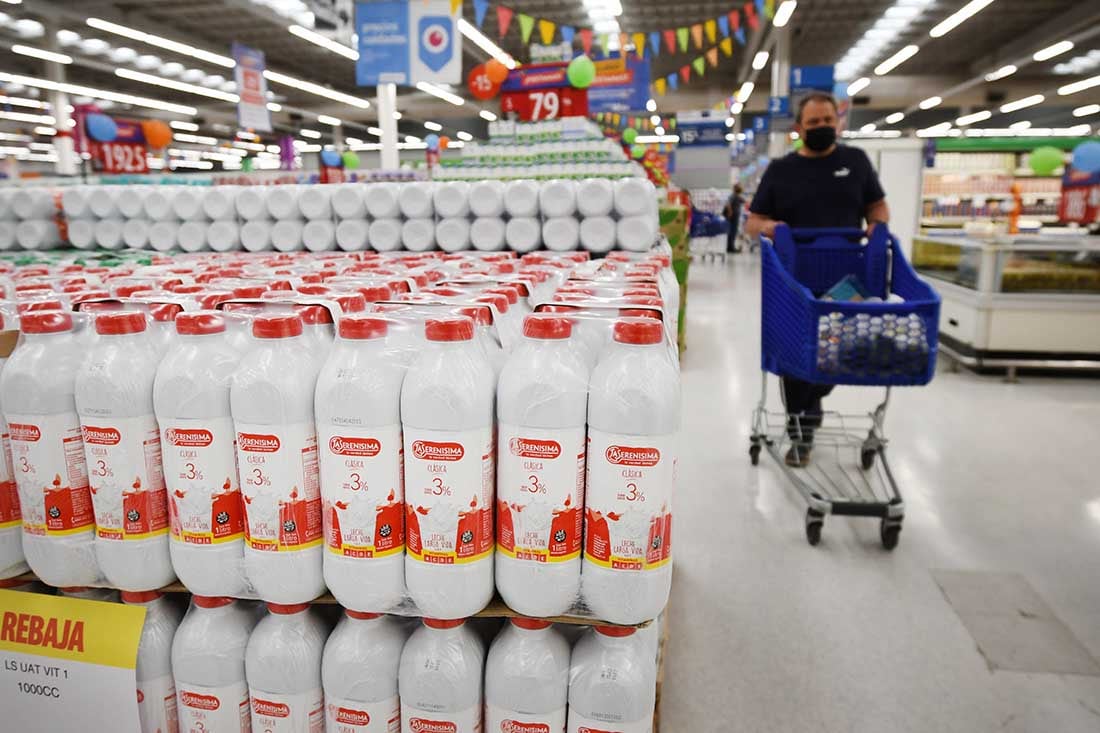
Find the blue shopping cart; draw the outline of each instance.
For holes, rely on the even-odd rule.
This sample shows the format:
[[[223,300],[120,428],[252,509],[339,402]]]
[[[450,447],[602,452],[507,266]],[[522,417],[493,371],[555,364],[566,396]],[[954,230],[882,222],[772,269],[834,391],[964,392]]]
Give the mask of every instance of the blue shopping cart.
[[[880,541],[887,550],[897,546],[904,516],[904,504],[886,458],[885,418],[891,387],[928,384],[935,371],[940,303],[939,295],[913,272],[896,239],[881,225],[868,237],[859,229],[793,229],[778,225],[774,240],[762,240],[762,392],[754,413],[749,455],[754,466],[765,447],[807,500],[806,533],[810,545],[818,544],[826,514],[880,518]],[[885,399],[869,414],[847,415],[834,412],[808,416],[767,409],[767,373],[814,383],[886,387]],[[786,466],[783,451],[812,434],[815,460],[803,469]],[[821,295],[850,275],[858,279],[868,297],[860,301],[824,299]]]

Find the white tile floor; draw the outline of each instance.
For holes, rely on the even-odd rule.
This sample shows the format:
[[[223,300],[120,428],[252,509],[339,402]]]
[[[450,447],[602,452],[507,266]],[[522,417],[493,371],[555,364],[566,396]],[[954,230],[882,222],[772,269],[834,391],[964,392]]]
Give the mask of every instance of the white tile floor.
[[[759,270],[756,256],[739,255],[729,264],[693,264],[688,302],[688,348],[683,358],[684,434],[676,515],[674,588],[669,614],[671,633],[662,699],[662,732],[799,731],[875,732],[1100,731],[1100,677],[992,671],[932,576],[933,569],[1021,573],[1095,660],[1100,653],[1100,380],[1025,377],[1015,385],[996,377],[941,371],[929,387],[896,390],[886,425],[891,463],[908,507],[900,544],[892,555],[880,549],[877,520],[827,518],[821,546],[809,547],[803,533],[804,501],[766,454],[754,469],[747,456],[750,415],[759,393]],[[842,387],[826,402],[829,409],[871,408],[880,392]]]

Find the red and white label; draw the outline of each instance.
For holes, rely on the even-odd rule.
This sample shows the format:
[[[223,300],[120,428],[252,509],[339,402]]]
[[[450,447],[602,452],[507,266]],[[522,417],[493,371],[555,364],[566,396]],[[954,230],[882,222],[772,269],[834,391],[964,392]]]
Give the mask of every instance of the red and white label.
[[[246,682],[242,680],[235,684],[216,687],[208,687],[182,683],[177,685],[178,707],[181,733],[251,733],[251,717],[249,696]]]
[[[108,540],[141,540],[167,533],[169,524],[167,499],[162,471],[162,461],[159,429],[153,414],[129,418],[89,418],[81,426],[96,522],[96,538]]]
[[[495,473],[495,453],[491,427],[461,431],[439,431],[405,428],[406,543],[408,556],[417,561],[436,564],[459,564],[483,559],[491,553],[494,541],[493,516]]]
[[[405,543],[404,491],[402,473],[402,448],[401,426],[397,424],[371,429],[323,426],[319,434],[321,490],[324,513],[324,533],[328,550],[337,555],[354,558],[369,559],[390,556],[404,551]]]
[[[279,426],[259,425],[237,422],[237,459],[240,473],[242,498],[244,503],[246,541],[251,549],[265,551],[299,551],[320,545],[322,540],[322,510],[320,493],[317,440],[312,421]]]
[[[479,704],[465,710],[456,712],[445,712],[431,713],[402,706],[401,715],[403,733],[482,733],[482,706]]]
[[[318,688],[304,693],[288,694],[269,693],[256,690],[251,691],[252,730],[259,732],[269,733],[324,733],[324,703],[322,690]]]
[[[336,698],[326,698],[325,704],[326,712],[326,733],[401,733],[401,719],[399,697],[395,696],[390,699],[378,702],[366,702]]]
[[[139,718],[142,731],[155,731],[161,733],[178,733],[177,705],[174,681],[170,674],[138,683],[137,690]]]
[[[89,486],[79,420],[75,412],[53,415],[8,415],[12,457],[24,531],[37,536],[55,536],[95,531],[95,520]]]
[[[18,490],[14,475],[11,450],[10,435],[1,417],[0,422],[4,429],[0,437],[0,530],[19,527],[22,523],[22,517],[19,500]]]
[[[541,563],[573,560],[581,555],[582,515],[584,503],[585,428],[535,429],[500,423],[499,428],[497,491],[497,549],[509,557]]]
[[[568,724],[567,733],[652,733],[652,717],[634,722],[609,722],[588,718],[570,709],[568,716]]]
[[[205,419],[169,419],[162,424],[164,477],[167,485],[172,540],[192,545],[211,545],[244,540],[244,515],[239,484],[234,444],[235,434],[233,420],[228,417]]]
[[[607,568],[626,571],[645,571],[657,569],[668,563],[671,557],[671,500],[675,483],[676,469],[675,436],[636,436],[616,434],[590,429],[588,439],[587,486],[585,526],[585,560]]]
[[[566,707],[548,713],[536,715],[528,715],[504,709],[486,702],[486,733],[564,733],[566,725]]]

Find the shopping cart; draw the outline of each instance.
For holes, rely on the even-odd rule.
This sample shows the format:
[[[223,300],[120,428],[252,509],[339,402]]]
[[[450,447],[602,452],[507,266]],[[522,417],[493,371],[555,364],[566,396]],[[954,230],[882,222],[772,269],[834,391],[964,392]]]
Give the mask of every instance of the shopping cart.
[[[765,447],[808,502],[804,528],[810,545],[818,545],[826,514],[880,518],[881,545],[889,551],[898,544],[905,506],[887,461],[884,424],[892,386],[928,384],[934,374],[936,356],[940,300],[934,289],[917,277],[895,240],[883,225],[876,227],[869,238],[859,229],[793,229],[778,225],[774,240],[762,240],[762,392],[753,416],[750,456],[754,466]],[[886,387],[885,399],[870,413],[852,416],[826,411],[822,416],[788,415],[786,411],[768,411],[768,372],[813,383]],[[816,298],[846,276],[856,275],[875,301],[839,301]],[[814,450],[812,463],[801,469],[785,465],[784,452],[812,432]]]

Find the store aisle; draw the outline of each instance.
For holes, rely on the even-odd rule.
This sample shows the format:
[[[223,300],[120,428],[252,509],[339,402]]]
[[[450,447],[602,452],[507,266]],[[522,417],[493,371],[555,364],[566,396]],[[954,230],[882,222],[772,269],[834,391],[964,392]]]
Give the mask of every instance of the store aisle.
[[[675,537],[676,569],[670,613],[671,635],[662,695],[662,731],[669,733],[736,731],[921,731],[1100,731],[1100,489],[1095,458],[1100,431],[1100,380],[1025,378],[1019,383],[942,370],[929,388],[896,390],[887,423],[891,462],[908,507],[899,549],[888,555],[879,545],[877,521],[827,518],[821,546],[810,548],[803,535],[804,501],[766,454],[754,469],[747,455],[750,413],[759,393],[759,270],[756,258],[743,254],[728,264],[693,264],[688,302],[688,347],[683,362],[685,417]],[[841,389],[828,402],[829,409],[870,409],[879,391]],[[955,601],[982,637],[987,658],[936,580],[972,591],[970,603]],[[1018,669],[1075,669],[1091,675],[990,670],[1007,656]],[[1028,583],[1042,599],[1022,598]],[[943,571],[974,571],[974,575],[950,575]]]

